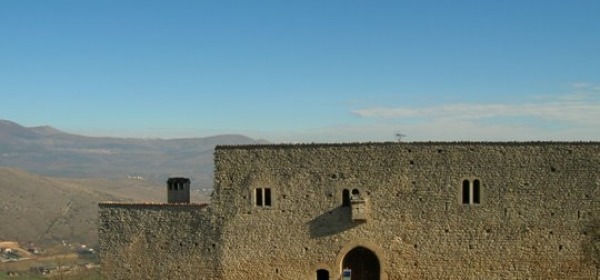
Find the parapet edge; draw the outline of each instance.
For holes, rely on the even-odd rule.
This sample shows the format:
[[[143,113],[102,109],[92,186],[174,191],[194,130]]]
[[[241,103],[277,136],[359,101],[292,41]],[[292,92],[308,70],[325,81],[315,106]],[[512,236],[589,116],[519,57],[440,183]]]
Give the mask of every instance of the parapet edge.
[[[267,144],[252,144],[230,145],[217,145],[214,150],[228,150],[241,149],[245,150],[260,149],[312,148],[329,147],[348,147],[371,146],[395,146],[400,145],[413,146],[456,145],[503,145],[507,146],[524,145],[600,145],[600,141],[426,141],[404,142],[395,142],[389,141],[387,142],[358,142],[336,143],[289,143]]]
[[[153,208],[151,207],[173,208],[191,208],[200,209],[205,208],[210,204],[206,203],[169,203],[147,202],[115,202],[108,201],[104,202],[97,203],[99,207],[146,207]]]

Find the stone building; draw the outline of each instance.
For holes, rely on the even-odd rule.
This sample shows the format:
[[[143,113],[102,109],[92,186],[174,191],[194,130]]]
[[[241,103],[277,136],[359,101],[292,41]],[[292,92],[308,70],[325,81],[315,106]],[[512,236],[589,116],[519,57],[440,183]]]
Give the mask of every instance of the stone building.
[[[161,204],[101,203],[99,233],[103,276],[108,279],[340,279],[345,268],[351,270],[351,280],[444,279],[597,279],[600,261],[600,142],[534,142],[478,143],[468,142],[446,143],[422,143],[390,143],[220,146],[215,149],[215,187],[210,204],[170,203]]]

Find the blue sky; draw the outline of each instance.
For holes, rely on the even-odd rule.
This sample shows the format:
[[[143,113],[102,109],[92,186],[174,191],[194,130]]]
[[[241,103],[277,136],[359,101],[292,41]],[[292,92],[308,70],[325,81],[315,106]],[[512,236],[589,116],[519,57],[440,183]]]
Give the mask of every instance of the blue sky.
[[[1,0],[0,5],[0,119],[8,119],[27,126],[50,125],[69,132],[90,135],[162,138],[197,137],[226,133],[238,133],[275,142],[314,142],[393,141],[397,132],[405,134],[405,141],[488,140],[600,140],[600,1],[485,1],[248,1],[159,1]]]

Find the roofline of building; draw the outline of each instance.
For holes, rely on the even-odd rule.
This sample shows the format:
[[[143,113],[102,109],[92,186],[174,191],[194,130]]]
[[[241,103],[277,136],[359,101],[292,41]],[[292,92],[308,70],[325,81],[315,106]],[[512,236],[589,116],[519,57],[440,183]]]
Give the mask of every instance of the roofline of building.
[[[253,144],[231,145],[217,145],[214,150],[220,150],[243,149],[247,150],[256,149],[273,149],[296,148],[310,148],[333,147],[347,147],[370,146],[437,146],[442,145],[446,146],[451,145],[473,145],[496,146],[517,146],[532,145],[536,146],[549,145],[600,145],[600,141],[429,141],[407,142],[393,142],[359,142],[337,143],[289,143],[267,144]]]

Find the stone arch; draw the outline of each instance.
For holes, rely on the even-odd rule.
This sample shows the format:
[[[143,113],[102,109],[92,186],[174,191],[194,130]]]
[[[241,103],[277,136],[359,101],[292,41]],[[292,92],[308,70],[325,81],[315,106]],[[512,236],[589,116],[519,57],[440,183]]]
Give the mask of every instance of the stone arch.
[[[379,280],[381,270],[380,266],[380,262],[376,255],[370,250],[362,246],[358,246],[353,249],[346,254],[342,262],[342,269],[352,269],[352,280]]]
[[[387,261],[383,258],[383,254],[379,248],[379,246],[374,243],[367,240],[357,240],[349,243],[342,248],[338,254],[336,259],[336,263],[337,271],[331,272],[336,276],[331,279],[341,279],[342,270],[344,269],[344,261],[349,254],[357,256],[362,254],[364,256],[368,259],[375,260],[377,261],[379,268],[378,280],[388,280],[387,269]]]

